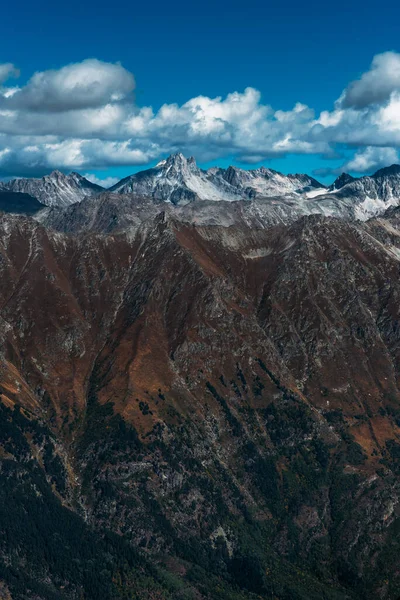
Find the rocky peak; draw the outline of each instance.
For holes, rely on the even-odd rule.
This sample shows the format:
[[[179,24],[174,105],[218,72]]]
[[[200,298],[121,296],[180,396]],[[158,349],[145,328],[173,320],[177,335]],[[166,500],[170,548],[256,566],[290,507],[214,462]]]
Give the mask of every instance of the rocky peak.
[[[393,176],[400,175],[400,165],[398,164],[394,164],[390,166],[382,168],[375,172],[372,176],[375,179],[385,177],[389,177]]]
[[[166,159],[157,165],[155,169],[161,169],[163,176],[169,178],[184,180],[189,173],[197,173],[199,170],[193,157],[187,158],[180,152],[171,155]]]
[[[341,189],[341,188],[349,183],[353,182],[356,179],[349,174],[344,172],[340,174],[329,188],[330,190],[334,190]]]
[[[169,156],[166,160],[164,165],[166,168],[171,167],[182,168],[180,167],[186,166],[187,162],[187,160],[182,153],[178,152]]]
[[[262,174],[265,178],[270,178],[274,176],[275,175],[279,174],[278,172],[272,169],[268,168],[264,166],[261,166],[258,170],[258,172]]]
[[[56,169],[49,174],[44,176],[42,179],[44,182],[48,182],[52,183],[53,182],[57,185],[58,183],[70,185],[75,185],[81,182],[92,183],[88,181],[88,180],[78,173],[74,171],[68,174]]]
[[[233,184],[238,180],[239,169],[238,168],[231,165],[224,171],[224,178],[228,183]]]
[[[41,203],[50,206],[65,207],[80,201],[87,196],[94,196],[105,189],[98,185],[92,183],[82,176],[75,172],[68,175],[58,170],[55,170],[49,174],[37,179],[14,179],[7,182],[2,185],[2,189],[6,191],[18,193],[24,193],[29,195]]]
[[[43,178],[54,179],[66,178],[67,176],[62,172],[56,169],[57,170],[53,170],[49,175],[43,177]]]
[[[78,181],[88,181],[87,179],[77,172],[73,171],[69,174],[69,178],[70,177]],[[91,183],[90,181],[89,183]]]

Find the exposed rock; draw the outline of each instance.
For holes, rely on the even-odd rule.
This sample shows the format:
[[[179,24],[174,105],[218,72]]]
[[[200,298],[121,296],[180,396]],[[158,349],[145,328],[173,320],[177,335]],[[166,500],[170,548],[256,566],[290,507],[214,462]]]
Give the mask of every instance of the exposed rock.
[[[59,171],[54,171],[50,174],[39,179],[25,178],[14,179],[7,182],[0,182],[0,191],[7,191],[28,194],[42,204],[50,206],[64,207],[80,201],[85,197],[96,195],[104,190],[101,186],[92,183],[82,176],[77,173],[73,172],[68,175],[63,174]]]
[[[286,176],[276,171],[264,167],[254,170],[245,170],[230,166],[228,169],[212,168],[206,171],[197,167],[194,158],[186,159],[181,153],[177,153],[162,161],[155,167],[132,175],[122,180],[112,187],[109,191],[126,194],[134,194],[141,197],[148,197],[177,204],[185,204],[195,200],[232,201],[252,198],[256,196],[270,197],[302,193],[309,189],[324,187],[314,179],[306,175],[290,175]]]
[[[14,571],[21,572],[29,593],[16,592],[15,598],[60,599],[137,597],[167,599],[237,599],[394,599],[399,596],[400,404],[400,298],[397,212],[364,224],[314,215],[260,229],[240,218],[231,226],[192,225],[167,209],[121,233],[68,235],[46,229],[35,220],[3,214],[0,219],[0,305],[1,365],[0,507],[13,500],[1,514],[0,577],[11,591],[20,589]],[[144,199],[140,210],[147,211],[149,205]],[[61,546],[66,565],[56,551]],[[103,223],[100,208],[95,219]]]

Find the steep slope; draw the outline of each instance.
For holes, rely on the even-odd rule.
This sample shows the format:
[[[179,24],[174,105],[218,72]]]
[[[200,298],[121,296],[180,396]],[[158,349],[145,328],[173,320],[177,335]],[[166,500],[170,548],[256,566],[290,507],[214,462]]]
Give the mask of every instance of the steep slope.
[[[349,174],[345,173],[342,173],[341,175],[337,177],[333,184],[328,187],[329,191],[333,191],[341,189],[344,185],[346,185],[355,181],[356,179]]]
[[[317,214],[353,221],[358,220],[365,221],[386,211],[388,207],[397,205],[400,200],[400,167],[395,166],[379,171],[374,176],[355,179],[343,173],[327,191],[308,176],[285,176],[263,168],[253,171],[243,171],[236,168],[200,170],[192,159],[187,160],[180,154],[171,157],[157,167],[130,177],[93,199],[87,199],[78,205],[58,210],[57,206],[37,215],[40,222],[59,231],[76,233],[85,231],[102,232],[137,230],[141,223],[163,210],[178,220],[198,225],[246,225],[251,227],[268,228],[274,225],[292,223],[302,216]]]
[[[99,198],[99,207],[95,201],[87,203],[81,210],[74,208],[71,212],[59,213],[55,210],[44,214],[44,220],[59,229],[63,213],[70,224],[69,231],[88,229],[99,230],[98,219],[102,217],[101,231],[124,229],[124,222],[138,224],[147,215],[153,217],[156,211],[150,206],[152,201],[157,207],[163,202],[177,208],[176,215],[192,214],[193,222],[207,224],[206,205],[214,216],[219,215],[220,224],[224,224],[224,214],[243,212],[249,215],[251,220],[256,217],[267,226],[281,222],[289,223],[303,215],[317,214],[362,221],[384,213],[390,206],[397,206],[400,201],[400,166],[396,165],[380,170],[370,177],[355,178],[345,173],[339,176],[333,184],[326,188],[308,175],[285,175],[264,167],[254,170],[244,170],[234,167],[223,169],[217,167],[206,170],[198,168],[193,158],[186,159],[183,155],[178,153],[161,162],[154,168],[139,172],[122,180],[107,191],[74,172],[67,176],[57,171],[40,179],[19,179],[0,184],[0,191],[22,192],[55,209],[65,209],[87,198]],[[248,207],[212,207],[216,202],[251,203]],[[106,212],[115,213],[115,219],[107,224],[105,220]],[[115,195],[122,195],[120,203]],[[82,218],[82,223],[78,224],[78,217]]]
[[[340,189],[337,194],[339,198],[346,198],[353,197],[358,199],[358,205],[356,211],[358,218],[370,217],[383,212],[390,206],[397,206],[400,201],[400,165],[394,165],[380,170],[370,177],[366,176],[355,180],[347,184]]]
[[[35,217],[40,223],[57,231],[67,233],[82,233],[87,232],[104,233],[128,231],[132,234],[147,220],[155,217],[159,212],[164,212],[178,221],[199,226],[245,226],[253,228],[268,229],[273,226],[284,224],[289,225],[303,216],[315,214],[341,218],[351,222],[356,220],[358,202],[353,198],[338,198],[334,193],[316,197],[297,196],[284,196],[231,201],[198,200],[181,205],[177,205],[152,198],[140,197],[132,193],[120,194],[113,192],[105,192],[94,198],[85,199],[80,203],[62,208],[51,207],[40,212]]]
[[[42,210],[36,217],[39,222],[52,229],[65,233],[82,233],[86,232],[103,233],[110,233],[128,230],[137,230],[144,221],[155,217],[158,213],[169,209],[171,205],[149,198],[141,198],[131,194],[120,194],[108,192],[104,192],[92,198],[86,198],[82,202],[61,208],[57,207],[50,207]]]
[[[332,215],[337,216],[344,216],[346,211],[348,217],[364,221],[384,213],[390,206],[398,206],[400,202],[400,165],[391,165],[393,166],[381,169],[371,176],[366,176],[356,179],[344,173],[328,188],[328,194],[323,190],[318,190],[313,196],[317,202],[327,206],[331,205],[333,210]]]
[[[204,200],[224,200],[229,201],[238,200],[260,196],[276,196],[303,193],[309,188],[322,187],[317,181],[305,175],[290,175],[286,176],[270,169],[262,168],[252,171],[248,171],[232,167],[227,169],[215,168],[204,171],[197,167],[194,158],[186,159],[182,154],[178,153],[159,163],[155,168],[140,172],[124,179],[111,188],[110,191],[126,194],[132,193],[142,197],[149,197],[177,204],[185,204],[197,199]]]
[[[310,190],[317,188],[323,188],[324,186],[310,176],[303,174],[294,174],[284,175],[274,170],[263,167],[255,170],[245,170],[230,166],[228,169],[210,169],[208,172],[212,177],[215,182],[226,181],[240,193],[244,193],[245,197],[256,197],[254,196],[269,197],[296,194],[302,194]]]
[[[296,204],[293,200],[271,199],[248,200],[231,202],[222,200],[218,202],[198,200],[181,206],[177,206],[150,198],[141,198],[131,194],[105,193],[93,199],[85,199],[81,203],[62,209],[52,207],[41,211],[36,217],[40,223],[57,231],[68,233],[82,233],[87,232],[104,233],[128,231],[133,232],[137,231],[142,223],[153,218],[159,213],[164,212],[178,221],[199,225],[239,226],[244,225],[260,228],[266,228],[283,223],[290,223],[305,214],[304,205]]]
[[[92,183],[77,173],[73,172],[68,176],[58,171],[53,171],[50,175],[46,175],[40,179],[15,179],[8,182],[0,182],[0,190],[23,193],[28,194],[44,205],[63,207],[81,201],[84,197],[96,195],[105,189],[100,186]]]
[[[193,226],[162,214],[142,224],[135,234],[68,236],[48,231],[32,220],[3,214],[0,220],[0,263],[3,285],[0,290],[1,398],[8,430],[2,437],[0,452],[2,487],[18,508],[11,522],[0,516],[0,536],[17,541],[1,545],[0,576],[14,598],[32,598],[33,594],[20,594],[15,575],[18,571],[35,586],[35,598],[126,598],[242,600],[274,597],[280,600],[397,598],[400,593],[398,536],[400,407],[399,256],[382,241],[388,227],[396,231],[395,221],[352,225],[318,216],[304,217],[289,226],[256,229],[241,222],[229,227]],[[85,545],[77,561],[76,574],[49,555],[31,553],[22,518],[27,510],[22,498],[30,498],[44,543],[77,549],[73,529],[93,535],[94,564]],[[49,526],[42,528],[39,516],[46,505]],[[97,587],[91,588],[101,561],[105,561]],[[118,538],[128,559],[119,560]],[[129,548],[140,551],[129,558]]]

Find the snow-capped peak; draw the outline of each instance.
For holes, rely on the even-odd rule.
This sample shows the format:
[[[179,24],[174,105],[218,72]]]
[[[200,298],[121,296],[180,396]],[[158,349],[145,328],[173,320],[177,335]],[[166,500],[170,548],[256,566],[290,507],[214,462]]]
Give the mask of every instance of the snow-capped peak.
[[[183,154],[179,152],[178,152],[169,156],[166,160],[166,164],[167,166],[178,165],[182,165],[186,164],[187,161]]]
[[[193,156],[186,159],[182,153],[176,153],[161,161],[153,168],[133,175],[123,180],[114,186],[111,191],[119,193],[134,193],[140,196],[151,197],[176,204],[185,204],[196,199],[205,200],[237,200],[263,197],[280,196],[290,194],[303,194],[307,188],[324,187],[311,178],[305,175],[285,175],[264,167],[251,171],[232,166],[226,169],[218,168],[211,168],[205,171],[198,167]]]
[[[331,186],[330,185],[328,189],[331,191],[341,189],[342,187],[355,180],[356,179],[349,174],[344,172],[343,171],[336,179]]]
[[[20,178],[9,181],[2,184],[2,189],[9,191],[26,193],[35,198],[40,202],[48,206],[66,206],[79,202],[86,196],[94,196],[105,189],[100,186],[92,183],[78,173],[73,172],[68,175],[58,170],[54,170],[53,172],[40,178],[34,179]]]

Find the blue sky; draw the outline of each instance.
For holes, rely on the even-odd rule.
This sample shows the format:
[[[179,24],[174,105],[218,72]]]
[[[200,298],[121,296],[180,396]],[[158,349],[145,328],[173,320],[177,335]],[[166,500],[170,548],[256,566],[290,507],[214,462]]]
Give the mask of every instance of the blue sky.
[[[304,2],[269,3],[251,0],[244,2],[147,2],[138,3],[115,1],[111,3],[72,0],[66,4],[45,1],[9,3],[3,11],[0,63],[13,63],[20,72],[19,78],[2,84],[22,88],[35,72],[45,72],[94,58],[103,63],[120,63],[135,79],[136,84],[130,101],[136,108],[151,107],[155,115],[162,105],[182,105],[196,97],[222,98],[250,87],[260,92],[259,104],[272,107],[273,111],[291,111],[297,102],[312,108],[316,119],[321,111],[333,111],[335,102],[350,83],[369,70],[374,56],[390,51],[400,51],[400,4],[391,0],[383,3],[356,0],[351,3],[340,1],[334,3]],[[286,172],[317,172],[328,180],[343,166],[352,165],[352,157],[370,147],[369,156],[376,156],[376,160],[358,161],[358,175],[364,163],[368,172],[387,158],[395,157],[398,146],[397,135],[387,136],[378,131],[375,142],[372,131],[353,140],[346,134],[327,140],[331,148],[328,152],[321,142],[315,145],[316,151],[298,151],[299,144],[269,156],[266,142],[258,160],[253,144],[250,162],[242,141],[234,144],[213,140],[206,136],[189,147],[180,147],[182,136],[173,139],[174,127],[166,131],[163,123],[164,136],[171,136],[173,149],[193,150],[200,165],[233,163],[250,168],[261,163]],[[152,151],[143,150],[143,159],[113,161],[89,160],[60,160],[60,168],[105,176],[119,177],[153,164],[169,150],[168,143],[160,143],[158,130],[147,142]],[[8,161],[0,172],[2,176],[46,172],[54,165],[52,160],[36,159],[24,169],[27,153],[21,151],[22,133],[8,130],[0,145],[9,157],[19,152],[18,160]],[[37,127],[27,131],[33,138],[26,143],[32,148],[38,145]],[[399,86],[394,82],[383,102],[390,102],[389,95],[398,93]],[[69,134],[62,130],[51,143],[66,140]],[[109,131],[98,136],[102,140],[111,140],[112,136]],[[17,145],[10,137],[19,134]],[[73,139],[79,138],[79,131],[74,131]]]

